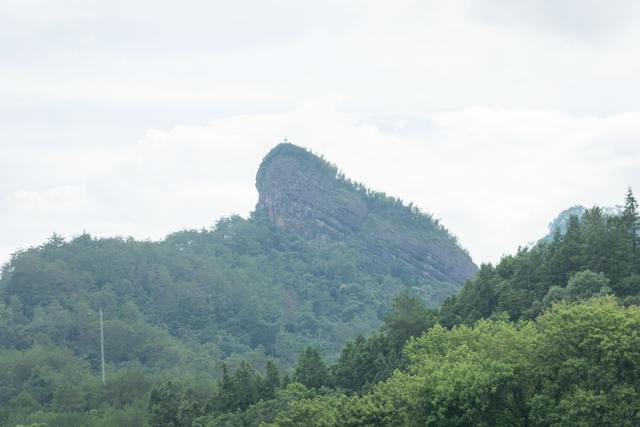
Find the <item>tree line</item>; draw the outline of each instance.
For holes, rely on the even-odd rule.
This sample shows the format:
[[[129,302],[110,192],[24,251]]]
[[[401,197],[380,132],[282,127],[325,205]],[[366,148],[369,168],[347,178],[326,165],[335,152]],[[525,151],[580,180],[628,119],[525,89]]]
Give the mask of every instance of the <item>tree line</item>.
[[[221,384],[209,403],[202,405],[200,415],[190,419],[184,426],[400,426],[419,425],[442,426],[633,426],[640,423],[640,309],[637,305],[640,294],[638,239],[638,206],[630,190],[621,209],[613,214],[594,206],[581,216],[570,216],[566,230],[557,230],[551,238],[502,259],[497,265],[483,265],[477,276],[468,281],[460,293],[447,299],[440,311],[427,309],[418,297],[407,290],[398,295],[379,332],[367,338],[361,337],[345,345],[336,363],[327,367],[314,349],[308,348],[301,356],[294,373],[266,395],[252,392],[229,406],[228,396],[238,396],[237,390]],[[263,378],[246,374],[247,365],[229,379],[228,384],[251,378],[255,385],[240,390],[259,390]],[[151,414],[158,407],[150,403]],[[157,427],[167,420],[156,420]]]
[[[297,361],[287,366],[272,358],[248,359],[240,357],[207,364],[204,370],[178,371],[141,365],[115,367],[111,378],[103,388],[95,378],[96,366],[59,347],[49,334],[42,334],[36,343],[24,343],[24,347],[1,350],[0,417],[5,425],[42,422],[47,425],[136,426],[360,426],[634,426],[640,424],[640,262],[638,205],[630,190],[622,207],[614,213],[595,207],[568,219],[566,228],[530,247],[522,248],[495,265],[485,264],[457,295],[448,298],[439,310],[424,306],[422,295],[410,288],[396,294],[377,331],[346,343],[332,362],[323,346],[308,345],[299,350]],[[15,302],[8,301],[0,319],[30,315]],[[233,240],[243,229],[233,220],[218,227]],[[196,234],[173,242],[191,251],[200,244]],[[69,328],[56,340],[82,341],[82,330]],[[166,364],[201,358],[193,352]],[[6,340],[20,334],[5,327]],[[65,247],[65,242],[50,242],[54,247]],[[130,318],[134,320],[136,310],[129,306]]]

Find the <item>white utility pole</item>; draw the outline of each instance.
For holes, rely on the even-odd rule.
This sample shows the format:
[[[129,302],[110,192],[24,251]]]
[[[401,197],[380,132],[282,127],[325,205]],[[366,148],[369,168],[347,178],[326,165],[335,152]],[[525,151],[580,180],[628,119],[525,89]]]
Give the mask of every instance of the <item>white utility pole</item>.
[[[101,367],[102,381],[104,385],[106,381],[105,378],[105,367],[104,346],[104,339],[103,322],[103,318],[102,309],[101,306],[99,311],[100,319],[100,328],[101,350]]]

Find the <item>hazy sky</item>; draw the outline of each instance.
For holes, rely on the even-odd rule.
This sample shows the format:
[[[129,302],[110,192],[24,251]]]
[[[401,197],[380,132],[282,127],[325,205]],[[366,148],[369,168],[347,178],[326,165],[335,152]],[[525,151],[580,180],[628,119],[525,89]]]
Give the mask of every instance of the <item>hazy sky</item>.
[[[221,216],[236,213],[246,216],[258,201],[253,179],[262,156],[284,138],[322,154],[349,175],[373,188],[415,203],[438,218],[462,240],[476,262],[492,261],[545,234],[547,225],[560,211],[574,204],[620,204],[629,185],[640,191],[640,2],[619,0],[317,1],[192,1],[0,0],[0,262],[6,261],[14,250],[41,243],[55,231],[69,238],[84,231],[101,236],[117,235],[156,239],[178,229],[208,227]]]

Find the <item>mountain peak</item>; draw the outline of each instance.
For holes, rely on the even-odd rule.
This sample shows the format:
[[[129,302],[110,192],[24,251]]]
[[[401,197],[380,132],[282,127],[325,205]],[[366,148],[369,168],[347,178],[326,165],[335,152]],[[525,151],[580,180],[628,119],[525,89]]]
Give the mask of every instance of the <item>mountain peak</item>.
[[[256,177],[256,186],[260,196],[256,210],[265,209],[272,223],[296,233],[307,239],[341,239],[350,234],[359,230],[367,217],[368,210],[366,204],[358,194],[350,189],[346,181],[340,179],[337,168],[304,148],[287,143],[278,145],[267,154],[261,164]]]
[[[256,177],[256,187],[260,196],[255,210],[265,214],[273,224],[294,233],[307,240],[315,240],[319,245],[335,241],[346,241],[382,261],[397,261],[424,279],[461,284],[477,270],[470,257],[458,244],[456,239],[436,220],[412,205],[406,205],[400,200],[369,189],[344,177],[336,166],[305,149],[289,143],[278,145],[267,154],[261,164]]]

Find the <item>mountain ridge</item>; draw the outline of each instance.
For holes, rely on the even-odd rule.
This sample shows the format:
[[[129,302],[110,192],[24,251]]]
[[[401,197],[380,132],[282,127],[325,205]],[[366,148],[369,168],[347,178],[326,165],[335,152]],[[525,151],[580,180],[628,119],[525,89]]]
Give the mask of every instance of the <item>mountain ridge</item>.
[[[330,241],[351,241],[380,262],[399,260],[425,279],[461,284],[477,271],[477,267],[455,237],[435,219],[412,204],[406,205],[399,199],[369,189],[346,178],[337,167],[303,148],[289,143],[278,144],[266,155],[256,175],[256,185],[259,195],[256,212],[262,212],[272,224],[291,231],[307,240],[314,240],[321,244]]]
[[[291,367],[300,351],[312,343],[326,358],[334,360],[345,341],[376,330],[389,310],[394,295],[408,289],[433,309],[459,289],[475,267],[453,237],[437,221],[413,206],[349,181],[331,164],[299,147],[281,144],[267,154],[256,174],[260,197],[255,211],[247,219],[235,216],[220,219],[209,229],[177,231],[158,241],[140,241],[130,238],[96,238],[87,233],[66,240],[56,235],[43,244],[16,253],[0,273],[0,347],[26,349],[42,342],[70,350],[72,354],[96,367],[99,360],[94,333],[99,307],[104,308],[107,361],[117,367],[135,362],[156,373],[170,366],[181,374],[206,371],[216,377],[215,366],[221,360],[233,366],[241,359],[262,367],[267,358],[274,357],[282,368]],[[442,260],[449,252],[466,261],[467,270],[457,270]],[[268,199],[281,201],[270,212]],[[311,217],[304,216],[311,205]]]

